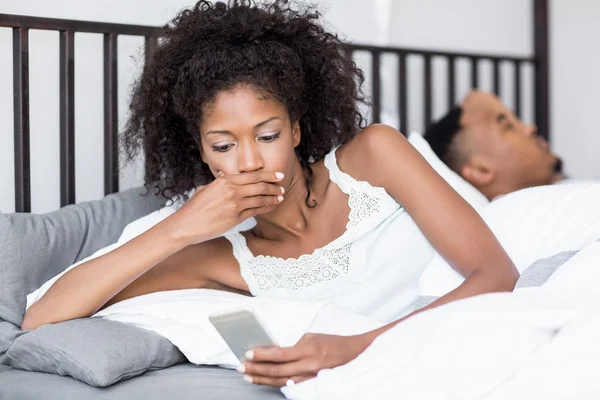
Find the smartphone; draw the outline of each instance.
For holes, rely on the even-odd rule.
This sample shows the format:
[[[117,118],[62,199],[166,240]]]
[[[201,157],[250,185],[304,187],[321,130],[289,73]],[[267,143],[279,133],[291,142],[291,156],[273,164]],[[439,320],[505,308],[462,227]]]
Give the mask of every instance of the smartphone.
[[[246,351],[259,347],[279,346],[272,336],[261,322],[256,314],[250,310],[244,309],[223,313],[210,315],[209,320],[227,344],[233,353],[241,363],[246,360],[245,355]]]

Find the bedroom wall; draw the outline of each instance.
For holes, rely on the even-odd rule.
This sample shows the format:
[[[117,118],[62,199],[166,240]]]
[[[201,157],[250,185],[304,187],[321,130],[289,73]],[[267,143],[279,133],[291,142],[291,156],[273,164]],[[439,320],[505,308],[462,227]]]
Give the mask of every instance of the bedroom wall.
[[[593,0],[550,0],[551,44],[551,99],[550,110],[553,147],[565,161],[566,172],[572,177],[586,179],[600,179],[600,128],[598,122],[600,83],[600,48],[599,44],[600,34],[600,2]]]
[[[527,55],[532,53],[531,22],[531,0],[482,0],[475,2],[468,0],[329,0],[321,2],[330,25],[349,39],[357,42],[480,52],[485,51]],[[32,169],[32,207],[34,212],[44,212],[59,207],[58,123],[58,34],[33,30],[30,42]],[[76,173],[77,202],[99,198],[103,195],[102,132],[102,39],[100,35],[78,34],[76,44]],[[97,20],[137,24],[161,24],[178,10],[190,4],[190,0],[106,0],[99,2],[88,0],[0,0],[0,12],[62,18]],[[12,96],[12,67],[10,57],[0,56],[0,188],[0,210],[7,212],[14,211]],[[129,87],[138,70],[140,39],[122,36],[119,40],[119,101],[120,123],[125,122]],[[422,130],[420,88],[422,77],[412,72],[409,81],[409,99],[412,106],[408,126],[413,130]],[[130,187],[141,183],[142,171],[138,166],[129,166],[122,171],[121,188]],[[557,143],[569,166],[576,153],[585,147],[580,144],[569,147],[572,142],[556,136]],[[468,91],[468,70],[459,66],[457,100]],[[11,54],[11,30],[0,29],[0,54]],[[446,107],[444,88],[438,85],[438,99],[434,103],[434,117]],[[392,117],[395,109],[395,94],[384,90],[384,96],[391,106],[387,110]],[[483,65],[479,72],[485,87],[492,70]],[[434,82],[443,82],[444,74],[434,62]],[[510,106],[511,84],[502,86],[503,94]],[[369,72],[368,59],[358,55],[356,61]],[[395,74],[385,75],[386,87],[394,87]],[[419,60],[409,61],[409,68],[418,68]],[[574,0],[575,3],[593,4],[595,0]],[[524,118],[531,121],[532,109],[527,109]],[[525,90],[525,104],[533,94]],[[384,60],[384,65],[393,65],[396,60]],[[581,161],[576,170],[589,167]],[[560,49],[565,52],[569,42],[565,41]],[[501,72],[510,81],[510,70]],[[554,132],[561,125],[553,120]],[[552,108],[562,105],[555,99]],[[554,84],[559,94],[565,90]],[[571,8],[572,18],[579,18]],[[560,5],[566,10],[572,6]],[[561,15],[554,15],[552,22]]]

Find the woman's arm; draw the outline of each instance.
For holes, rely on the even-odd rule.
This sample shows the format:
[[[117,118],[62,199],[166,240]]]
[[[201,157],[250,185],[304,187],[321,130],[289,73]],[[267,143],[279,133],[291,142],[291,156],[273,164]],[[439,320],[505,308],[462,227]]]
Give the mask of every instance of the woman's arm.
[[[403,136],[395,129],[382,125],[373,125],[366,129],[350,142],[338,150],[337,157],[341,169],[357,179],[366,181],[375,186],[382,187],[399,203],[403,206],[431,244],[450,265],[465,277],[463,284],[417,313],[458,299],[489,292],[512,291],[519,275],[514,265],[491,231],[480,217],[431,167]],[[372,343],[375,338],[409,316],[362,335],[346,337],[331,335],[305,335],[296,346],[289,348],[256,349],[252,354],[254,362],[247,363],[241,368],[254,383],[281,386],[290,378],[297,382],[315,376],[319,370],[345,364],[353,359]]]
[[[383,187],[397,201],[402,205],[438,253],[456,270],[465,278],[464,282],[458,287],[416,313],[459,299],[490,292],[512,291],[519,276],[517,269],[492,232],[475,210],[440,177],[420,154],[396,129],[383,125],[373,125],[360,133],[356,140],[340,151],[348,153],[339,157],[342,169],[350,169],[352,175],[365,180],[376,186]],[[396,321],[368,335],[371,339],[400,322]]]
[[[420,154],[396,129],[383,125],[374,125],[364,130],[350,143],[340,150],[340,168],[348,170],[350,174],[358,179],[367,181],[375,186],[383,187],[398,203],[402,205],[437,252],[456,270],[465,278],[464,289],[453,291],[452,299],[493,291],[511,291],[519,275],[513,263],[489,228],[475,210],[440,177]]]
[[[148,292],[148,288],[154,291],[160,290],[181,289],[182,281],[189,287],[202,287],[210,277],[204,268],[193,268],[192,280],[179,279],[177,283],[168,276],[182,270],[191,263],[195,266],[204,261],[201,255],[189,249],[201,242],[207,253],[215,246],[210,246],[210,241],[250,217],[273,209],[280,201],[281,189],[275,182],[282,180],[272,172],[262,171],[228,177],[220,177],[212,183],[197,190],[193,197],[179,210],[149,230],[109,253],[80,265],[64,274],[41,298],[26,311],[21,329],[34,329],[43,325],[92,315],[113,299],[121,300]],[[164,273],[141,282],[135,281],[154,268],[163,269]]]
[[[82,264],[68,272],[55,282],[39,301],[33,304],[26,312],[21,326],[23,330],[35,329],[44,324],[53,323],[92,315],[116,295],[147,271],[183,248],[183,243],[172,236],[168,222],[165,220],[144,233],[111,252]]]

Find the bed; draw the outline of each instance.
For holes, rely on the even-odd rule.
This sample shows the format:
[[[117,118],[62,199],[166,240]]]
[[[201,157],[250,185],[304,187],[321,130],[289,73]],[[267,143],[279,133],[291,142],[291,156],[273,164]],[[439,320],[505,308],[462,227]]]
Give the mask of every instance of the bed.
[[[16,301],[71,264],[116,241],[126,224],[161,207],[162,199],[140,196],[140,189],[120,190],[118,170],[117,39],[120,35],[140,36],[145,39],[145,59],[151,58],[156,44],[153,38],[156,27],[67,20],[0,14],[0,27],[13,29],[15,214],[0,214],[0,354],[0,399],[74,398],[97,399],[160,399],[165,397],[220,399],[263,399],[284,397],[277,389],[253,386],[245,383],[237,372],[211,367],[199,367],[187,362],[176,349],[170,348],[133,372],[115,371],[111,363],[127,358],[92,337],[81,338],[79,345],[97,356],[91,365],[84,365],[71,357],[61,366],[58,355],[65,356],[65,348],[58,348],[47,354],[42,367],[39,359],[27,359],[28,349],[44,337],[35,337],[32,332],[21,332],[18,328],[24,305]],[[371,93],[370,123],[384,120],[383,111],[381,62],[388,55],[397,58],[397,107],[390,122],[405,134],[411,131],[408,115],[410,106],[422,108],[425,127],[431,122],[435,94],[434,63],[441,59],[446,67],[446,102],[449,107],[456,102],[456,63],[467,63],[470,70],[470,85],[474,88],[481,86],[480,64],[491,63],[493,90],[500,94],[502,85],[501,65],[513,69],[513,102],[517,114],[524,108],[522,66],[533,67],[535,120],[543,137],[550,138],[548,107],[548,8],[546,0],[535,0],[534,25],[535,53],[531,58],[506,55],[450,52],[427,49],[381,47],[356,44],[346,45],[349,56],[368,55]],[[31,169],[29,121],[29,67],[28,34],[31,29],[58,31],[60,37],[60,210],[41,215],[31,214]],[[103,34],[104,50],[104,199],[77,204],[75,193],[74,44],[76,32]],[[410,76],[407,61],[415,57],[422,59],[422,105],[411,102],[406,83]],[[128,349],[132,351],[158,351],[166,345],[155,337]],[[68,339],[74,330],[59,330],[51,334],[62,336],[65,346],[74,346],[79,338]],[[120,222],[107,226],[101,222],[109,218]],[[571,254],[564,254],[554,263],[563,263]]]

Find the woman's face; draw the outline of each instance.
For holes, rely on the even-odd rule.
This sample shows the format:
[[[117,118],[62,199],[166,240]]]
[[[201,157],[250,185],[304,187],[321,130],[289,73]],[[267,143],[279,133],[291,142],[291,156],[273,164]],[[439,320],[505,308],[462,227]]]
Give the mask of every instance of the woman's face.
[[[300,142],[300,130],[297,122],[292,125],[286,107],[274,98],[267,98],[251,86],[241,85],[232,90],[219,93],[211,106],[205,111],[204,119],[200,127],[202,160],[208,165],[215,176],[221,171],[226,175],[230,175],[261,170],[285,173],[284,187],[293,175],[298,162],[294,149]]]

